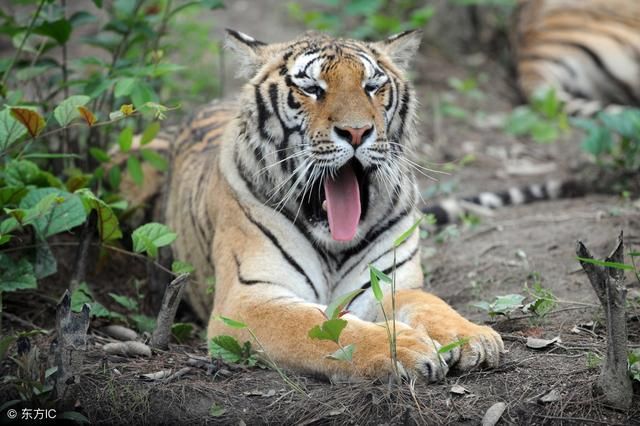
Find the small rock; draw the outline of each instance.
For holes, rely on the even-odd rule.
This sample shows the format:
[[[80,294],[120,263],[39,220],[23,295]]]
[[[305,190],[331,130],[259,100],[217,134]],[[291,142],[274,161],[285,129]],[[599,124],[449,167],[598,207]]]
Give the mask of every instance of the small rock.
[[[103,350],[108,353],[114,355],[122,355],[130,357],[139,356],[151,357],[151,350],[149,346],[140,342],[132,341],[127,341],[125,342],[118,342],[105,344],[103,347]]]
[[[482,422],[481,421],[482,426],[494,426],[498,422],[506,408],[506,404],[502,402],[499,402],[494,404],[488,409],[483,417]]]
[[[123,341],[135,341],[138,337],[137,333],[133,330],[123,326],[119,325],[110,325],[102,329],[108,335],[116,339]]]

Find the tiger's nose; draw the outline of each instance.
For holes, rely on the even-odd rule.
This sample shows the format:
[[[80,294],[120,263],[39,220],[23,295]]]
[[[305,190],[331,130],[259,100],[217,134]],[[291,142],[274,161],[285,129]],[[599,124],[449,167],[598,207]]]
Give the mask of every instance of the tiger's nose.
[[[369,124],[369,125],[357,128],[349,127],[341,127],[335,126],[334,129],[337,135],[351,144],[352,146],[357,147],[373,132],[373,126]]]

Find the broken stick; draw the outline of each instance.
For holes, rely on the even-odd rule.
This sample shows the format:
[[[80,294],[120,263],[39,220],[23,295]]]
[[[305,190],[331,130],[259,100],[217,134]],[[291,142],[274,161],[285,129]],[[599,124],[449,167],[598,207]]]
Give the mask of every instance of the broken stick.
[[[81,371],[85,356],[87,343],[87,334],[90,318],[90,308],[89,304],[84,304],[81,311],[77,313],[71,311],[71,295],[67,289],[56,307],[56,328],[57,334],[55,350],[55,362],[57,367],[56,382],[56,391],[64,407],[72,406],[77,397]]]
[[[626,316],[626,296],[627,290],[624,284],[624,269],[591,263],[580,260],[581,265],[586,274],[604,309],[606,319],[607,335],[607,352],[596,387],[603,395],[607,403],[618,408],[626,409],[631,406],[633,394],[631,381],[628,374],[627,347],[628,340]],[[621,232],[617,240],[617,245],[604,262],[624,263],[624,254],[623,233]],[[579,258],[594,260],[593,256],[580,240],[578,241],[576,251]]]
[[[162,302],[161,308],[158,314],[156,328],[153,333],[151,339],[151,345],[153,348],[164,349],[168,348],[168,345],[171,334],[171,329],[180,300],[181,301],[184,288],[189,279],[189,274],[183,274],[174,279],[166,288]]]

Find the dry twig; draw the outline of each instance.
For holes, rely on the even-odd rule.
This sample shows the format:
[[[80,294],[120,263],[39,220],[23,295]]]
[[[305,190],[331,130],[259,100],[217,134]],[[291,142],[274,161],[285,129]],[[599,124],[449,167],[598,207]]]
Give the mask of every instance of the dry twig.
[[[179,303],[181,300],[185,284],[189,282],[189,274],[183,274],[174,279],[167,287],[162,301],[162,305],[157,318],[157,325],[151,337],[151,344],[152,348],[167,349],[171,333],[171,329]]]
[[[631,381],[627,369],[627,328],[625,302],[627,289],[624,284],[624,270],[617,268],[590,263],[580,260],[581,265],[585,272],[605,311],[607,326],[607,344],[606,355],[597,384],[597,388],[604,396],[606,402],[616,407],[626,409],[631,406],[633,394]],[[604,262],[624,263],[623,235],[621,231],[616,246]],[[578,240],[576,252],[578,256],[584,259],[593,259],[592,255],[582,242]]]

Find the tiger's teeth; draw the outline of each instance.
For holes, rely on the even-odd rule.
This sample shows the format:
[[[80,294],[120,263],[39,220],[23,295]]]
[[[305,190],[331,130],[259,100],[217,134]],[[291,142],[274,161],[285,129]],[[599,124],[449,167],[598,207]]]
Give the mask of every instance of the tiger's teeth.
[[[327,210],[327,200],[324,200],[322,203],[322,210],[326,212]]]

